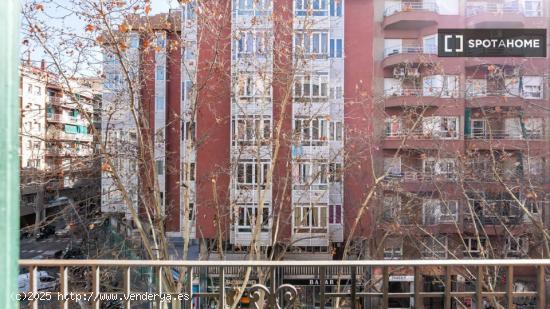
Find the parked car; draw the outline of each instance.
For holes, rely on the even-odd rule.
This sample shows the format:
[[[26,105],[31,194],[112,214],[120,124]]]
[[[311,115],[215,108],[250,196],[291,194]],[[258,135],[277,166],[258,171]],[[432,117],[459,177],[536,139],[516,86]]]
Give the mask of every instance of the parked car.
[[[65,252],[63,256],[63,259],[84,259],[86,258],[81,249],[77,247],[68,247]]]
[[[59,283],[59,279],[49,274],[45,271],[37,271],[37,290],[40,291],[54,290],[58,287]],[[20,274],[18,277],[19,292],[28,292],[30,289],[30,276],[29,272],[24,274]]]
[[[48,207],[53,207],[65,205],[70,203],[70,199],[67,197],[63,196],[52,200],[50,200],[47,206]]]
[[[69,235],[74,229],[75,228],[75,224],[73,223],[68,223],[63,229],[57,230],[55,231],[55,235],[58,237],[65,237]]]
[[[43,227],[39,229],[39,231],[35,236],[36,240],[39,241],[47,238],[50,236],[55,234],[55,227],[51,225],[47,225]]]

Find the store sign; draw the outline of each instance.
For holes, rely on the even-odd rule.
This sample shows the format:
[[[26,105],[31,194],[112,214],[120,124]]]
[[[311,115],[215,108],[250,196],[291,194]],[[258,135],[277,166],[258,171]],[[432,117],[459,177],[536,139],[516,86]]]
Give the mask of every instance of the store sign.
[[[389,276],[389,281],[392,282],[410,282],[414,281],[414,276]]]
[[[321,280],[317,279],[283,279],[284,283],[290,284],[298,286],[320,286]],[[338,281],[337,279],[325,279],[325,286],[329,286],[330,285],[332,286],[337,285]],[[341,279],[340,282],[343,285],[346,280]]]
[[[547,29],[438,29],[438,56],[443,57],[546,57],[547,51]]]

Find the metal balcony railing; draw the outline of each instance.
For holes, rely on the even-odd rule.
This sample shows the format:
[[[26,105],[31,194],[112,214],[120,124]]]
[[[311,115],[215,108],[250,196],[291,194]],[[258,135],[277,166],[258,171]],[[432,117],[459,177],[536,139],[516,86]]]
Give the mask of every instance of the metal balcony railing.
[[[428,140],[431,139],[458,139],[459,137],[458,132],[450,130],[424,130],[420,129],[411,130],[404,129],[396,131],[388,131],[390,130],[385,131],[385,137],[389,139],[406,138],[411,140],[424,139]]]
[[[398,46],[388,47],[384,49],[384,52],[385,58],[395,55],[404,54],[437,54],[437,47],[435,46],[429,46],[425,47],[421,46],[410,45],[408,46]]]
[[[385,93],[385,97],[407,96],[416,96],[414,97],[422,96],[422,89],[406,88],[404,89],[389,89],[385,90],[384,95]]]
[[[438,13],[439,11],[438,5],[434,2],[402,2],[402,3],[386,8],[385,13],[384,11],[384,16],[390,16],[400,12],[409,12],[426,11]]]
[[[466,11],[466,16],[469,17],[478,15],[483,13],[504,14],[509,14],[514,13],[521,14],[527,17],[543,17],[543,12],[542,8],[528,8],[521,5],[518,0],[518,2],[512,2],[504,4],[502,3],[485,3],[467,4]]]
[[[79,305],[88,304],[95,308],[117,301],[117,307],[131,308],[140,303],[172,304],[172,308],[228,308],[239,291],[246,293],[248,301],[257,308],[295,308],[299,305],[310,307],[325,308],[335,307],[336,302],[340,302],[340,308],[366,308],[365,303],[371,304],[370,308],[390,308],[390,301],[405,299],[415,303],[415,308],[424,308],[425,301],[431,303],[430,308],[437,302],[437,308],[455,308],[465,297],[473,304],[483,304],[490,299],[508,308],[514,308],[516,297],[536,299],[536,308],[545,308],[546,268],[550,266],[550,259],[511,259],[507,260],[413,260],[295,261],[170,261],[140,260],[20,260],[20,267],[29,269],[28,286],[19,291],[18,297],[22,299],[32,294],[45,296],[26,298],[30,308],[37,308],[47,302],[65,309],[79,295],[81,300]],[[532,270],[535,290],[516,289],[514,273],[517,267]],[[402,277],[405,270],[415,286],[408,291],[394,292],[389,285],[396,277]],[[39,294],[39,280],[47,271],[48,278],[56,278],[50,292]],[[314,304],[302,297],[304,286],[316,285]],[[436,273],[439,289],[426,291],[427,283],[432,282]],[[290,279],[288,274],[302,276],[300,270],[311,279],[302,284],[303,279]],[[486,284],[486,280],[495,281],[494,275],[499,276],[500,285]],[[456,275],[464,277],[469,284],[457,284]],[[117,285],[112,285],[117,274],[120,278]],[[248,269],[250,276],[246,282],[243,278]],[[169,294],[172,301],[167,301]]]
[[[528,130],[524,133],[520,132],[512,132],[505,130],[475,130],[465,137],[469,139],[487,139],[510,140],[539,140],[544,138],[543,130]]]

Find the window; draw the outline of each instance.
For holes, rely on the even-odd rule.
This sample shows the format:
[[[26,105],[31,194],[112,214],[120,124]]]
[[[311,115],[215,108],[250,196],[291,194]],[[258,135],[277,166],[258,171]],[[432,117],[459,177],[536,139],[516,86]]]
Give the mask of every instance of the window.
[[[296,16],[328,16],[328,0],[295,0],[295,12]]]
[[[164,106],[165,102],[164,96],[157,96],[155,97],[156,105],[156,111],[162,111],[164,110]]]
[[[527,176],[542,176],[544,171],[544,158],[542,157],[534,157],[524,156],[523,159],[523,166],[524,174]]]
[[[157,175],[164,175],[164,161],[162,160],[156,160],[156,163]]]
[[[197,43],[194,41],[189,41],[185,43],[184,50],[184,59],[187,60],[195,60],[196,58]]]
[[[421,255],[423,259],[446,259],[447,257],[448,239],[446,235],[438,235],[436,236],[426,236],[421,243]]]
[[[195,14],[196,5],[195,1],[189,1],[188,3],[184,5],[184,10],[183,15],[185,20],[195,20],[196,18],[196,12]]]
[[[302,190],[311,188],[312,189],[323,190],[327,188],[328,180],[328,164],[323,162],[299,162],[297,165],[297,173],[298,171],[297,180],[295,183],[295,189],[299,190],[302,189]]]
[[[194,142],[196,138],[195,122],[188,121],[186,122],[182,122],[182,140],[185,141],[191,139],[192,142]]]
[[[188,206],[188,212],[187,217],[190,222],[194,222],[195,220],[195,208],[194,203],[189,203]],[[182,214],[184,217],[182,218],[185,218],[185,207],[182,207]]]
[[[156,69],[156,80],[163,81],[161,80],[165,80],[165,70],[164,66],[157,66]]]
[[[343,0],[330,0],[330,16],[336,17],[340,17],[342,16],[342,12]]]
[[[36,95],[40,95],[41,93],[41,87],[39,86],[35,86],[35,93]]]
[[[332,141],[340,141],[342,140],[343,132],[343,126],[342,122],[330,122],[329,127],[329,140]]]
[[[328,140],[327,135],[328,125],[328,121],[324,117],[312,118],[314,119],[309,118],[305,119],[301,118],[294,121],[294,130],[302,145],[309,146],[307,145],[315,146],[326,145]]]
[[[522,94],[523,98],[528,99],[543,99],[543,78],[540,76],[522,76]]]
[[[295,80],[294,91],[294,99],[313,100],[328,99],[328,73],[321,73],[323,74],[311,75],[296,76]]]
[[[295,52],[297,55],[301,55],[319,57],[328,57],[328,32],[314,31],[300,31],[295,33]],[[336,44],[334,50],[336,53]]]
[[[396,117],[389,117],[385,119],[385,136],[388,137],[397,137],[401,135],[401,119],[400,119]]]
[[[401,208],[401,197],[398,195],[385,195],[382,200],[383,206],[383,219],[387,221],[398,221],[400,216]]]
[[[393,157],[389,158],[384,158],[384,172],[390,177],[401,177],[402,175],[401,162],[401,157]]]
[[[543,10],[542,0],[525,0],[524,5],[524,15],[527,17],[542,17],[543,15]]]
[[[189,80],[187,80],[183,82],[182,87],[182,101],[183,99],[187,106],[190,106],[193,101],[193,94],[194,96],[193,89],[193,82]]]
[[[271,48],[271,39],[272,35],[269,31],[265,30],[257,30],[253,31],[241,31],[237,32],[237,38],[235,44],[235,48],[238,58],[250,57],[254,55],[258,56],[262,55],[266,55],[270,52]]]
[[[341,224],[342,222],[342,206],[340,205],[329,205],[329,224]]]
[[[452,158],[446,158],[444,159],[431,157],[423,160],[423,173],[424,173],[423,177],[427,180],[431,179],[434,177],[442,177],[446,179],[451,180],[455,179],[456,175],[456,160]]]
[[[423,82],[423,96],[432,96],[444,98],[454,98],[458,97],[458,76],[446,75],[436,75],[432,76],[428,76],[424,77]]]
[[[123,79],[121,74],[119,73],[107,73],[106,76],[105,84],[105,88],[110,89],[117,89],[121,87],[123,83]]]
[[[467,97],[471,98],[474,97],[482,97],[487,96],[487,80],[485,79],[470,79],[466,80],[466,93]]]
[[[329,57],[332,58],[342,58],[343,56],[343,43],[342,39],[330,39],[330,53]]]
[[[155,39],[156,46],[164,49],[166,46],[166,39],[163,33],[157,33],[156,36],[156,41]]]
[[[260,184],[261,188],[265,188],[268,183],[267,177],[269,172],[270,164],[269,162],[262,162],[258,163],[251,160],[243,160],[237,164],[237,178],[236,180],[237,188],[241,189],[245,189],[250,188],[256,184]]]
[[[32,94],[33,90],[33,86],[32,84],[28,84],[27,87],[27,93]]]
[[[243,16],[255,16],[268,15],[271,10],[272,0],[237,0],[237,14]]]
[[[536,214],[540,214],[541,212],[542,207],[541,203],[535,200],[530,199],[525,201],[525,208],[527,208],[530,213],[534,215]],[[526,217],[527,219],[527,216]]]
[[[237,204],[238,208],[238,217],[236,218],[237,228],[238,232],[251,232],[256,223],[257,214],[258,210],[258,205],[252,204]],[[269,228],[269,224],[270,210],[268,204],[264,204],[262,208],[262,215],[261,232],[267,232]]]
[[[134,48],[135,49],[139,48],[139,43],[140,43],[139,39],[139,34],[135,33],[134,33],[130,35],[128,40],[129,40],[128,44],[130,48]]]
[[[425,36],[423,39],[423,53],[426,54],[437,54],[438,52],[438,46],[437,35],[428,35],[430,36]]]
[[[237,82],[235,84],[235,91],[237,95],[237,99],[241,101],[253,101],[252,98],[266,98],[271,96],[271,84],[269,79],[265,76],[259,76],[258,74],[247,73],[243,74],[239,74],[237,78]]]
[[[182,163],[183,179],[185,181],[195,181],[196,174],[195,163],[193,162],[189,163]]]
[[[232,124],[233,134],[233,145],[257,145],[258,142],[265,144],[269,142],[271,134],[271,121],[269,116],[255,115],[249,116],[234,116]]]
[[[464,238],[465,248],[464,253],[463,251],[464,256],[469,257],[478,257],[482,256],[485,251],[486,243],[486,238],[482,237],[479,238],[475,237],[466,237],[468,238]]]
[[[342,99],[343,97],[343,90],[342,86],[336,86],[330,88],[330,99]],[[340,84],[339,82],[338,84]]]
[[[458,221],[458,201],[454,200],[444,201],[436,199],[426,199],[423,203],[423,224],[428,225],[440,224],[447,223],[454,223]]]
[[[507,256],[511,256],[518,257],[525,256],[528,254],[529,248],[529,241],[528,237],[520,236],[513,237],[509,235],[506,239],[506,250]]]
[[[326,205],[295,204],[294,207],[294,229],[296,233],[326,233],[327,231],[328,214]]]
[[[459,125],[458,117],[448,117],[434,116],[432,117],[424,117],[422,120],[422,127],[423,135],[428,138],[454,139],[458,139]]]
[[[471,137],[474,138],[486,138],[488,133],[487,130],[487,123],[486,119],[472,119],[471,122]]]
[[[399,96],[403,95],[403,90],[402,81],[398,79],[392,78],[384,78],[384,95],[388,97],[393,96]]]
[[[342,182],[343,175],[342,170],[342,164],[340,163],[330,163],[329,166],[329,181],[332,183]]]
[[[523,120],[524,132],[524,137],[528,139],[540,139],[543,137],[544,133],[544,120],[541,118],[524,118]]]
[[[403,254],[403,244],[401,240],[397,243],[389,244],[385,244],[384,247],[384,259],[387,260],[398,260],[402,258]]]

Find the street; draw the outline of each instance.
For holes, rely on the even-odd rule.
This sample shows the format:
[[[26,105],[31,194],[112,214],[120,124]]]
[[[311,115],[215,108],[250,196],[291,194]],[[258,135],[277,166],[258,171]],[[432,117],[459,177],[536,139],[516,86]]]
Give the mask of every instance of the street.
[[[37,242],[34,238],[28,238],[20,240],[20,259],[32,259],[53,258],[54,253],[60,250],[64,250],[70,242],[72,240],[69,238],[58,238],[52,235],[48,238]]]

